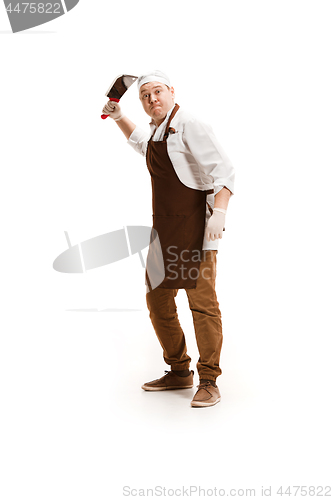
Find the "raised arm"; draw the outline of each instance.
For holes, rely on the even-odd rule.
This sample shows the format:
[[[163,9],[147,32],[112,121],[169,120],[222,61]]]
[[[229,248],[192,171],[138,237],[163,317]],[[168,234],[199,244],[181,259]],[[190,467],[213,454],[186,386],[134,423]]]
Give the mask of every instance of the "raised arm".
[[[103,114],[106,114],[115,121],[120,129],[124,134],[127,140],[128,140],[131,135],[137,126],[128,118],[122,114],[121,108],[119,104],[113,101],[108,101],[108,103],[104,106],[103,110]]]

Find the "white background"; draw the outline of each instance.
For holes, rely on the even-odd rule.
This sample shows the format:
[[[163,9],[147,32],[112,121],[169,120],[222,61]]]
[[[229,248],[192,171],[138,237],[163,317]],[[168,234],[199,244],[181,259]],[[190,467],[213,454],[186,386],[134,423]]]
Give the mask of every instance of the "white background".
[[[0,11],[1,75],[0,109],[1,129],[1,342],[0,363],[1,498],[5,500],[41,499],[56,500],[123,498],[123,487],[138,488],[196,486],[204,488],[257,488],[272,486],[272,498],[278,487],[331,485],[332,431],[332,236],[332,21],[333,7],[331,1],[171,1],[80,2],[72,11],[56,20],[26,32],[12,34],[4,7]],[[189,407],[195,390],[150,394],[140,390],[141,383],[161,376],[166,367],[146,310],[144,275],[138,256],[81,275],[61,274],[52,269],[53,260],[68,247],[63,231],[68,231],[72,244],[130,225],[151,225],[151,184],[143,158],[133,152],[112,120],[100,120],[107,88],[118,73],[138,74],[155,67],[168,73],[174,85],[178,104],[210,124],[236,169],[236,192],[229,205],[226,230],[219,249],[217,290],[223,317],[222,375],[218,380],[223,400],[217,406],[199,411]],[[178,308],[194,370],[198,355],[185,293],[179,293]],[[146,128],[150,119],[143,113],[134,84],[122,100],[122,109],[133,121]],[[91,308],[135,311],[74,312],[69,310]]]

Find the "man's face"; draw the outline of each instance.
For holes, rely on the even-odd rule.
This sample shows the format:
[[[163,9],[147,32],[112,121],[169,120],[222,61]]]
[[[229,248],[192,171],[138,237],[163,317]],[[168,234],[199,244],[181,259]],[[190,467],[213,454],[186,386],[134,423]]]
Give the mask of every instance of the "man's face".
[[[173,87],[169,88],[164,84],[157,82],[149,82],[149,83],[142,85],[140,89],[140,99],[142,104],[145,111],[154,121],[158,126],[162,123],[168,112],[174,105],[174,91]]]

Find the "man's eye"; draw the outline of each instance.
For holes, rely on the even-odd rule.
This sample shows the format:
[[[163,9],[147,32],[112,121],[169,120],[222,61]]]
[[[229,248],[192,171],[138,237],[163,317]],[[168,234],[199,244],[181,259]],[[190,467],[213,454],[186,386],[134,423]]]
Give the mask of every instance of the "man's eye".
[[[156,90],[156,93],[160,93],[161,91],[160,90]]]

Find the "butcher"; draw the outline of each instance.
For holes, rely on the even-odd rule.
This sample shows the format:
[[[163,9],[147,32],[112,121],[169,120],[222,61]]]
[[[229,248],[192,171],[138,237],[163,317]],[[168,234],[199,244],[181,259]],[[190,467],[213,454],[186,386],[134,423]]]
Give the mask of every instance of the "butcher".
[[[194,371],[190,369],[191,359],[187,351],[185,336],[178,318],[175,300],[179,289],[185,289],[192,315],[199,357],[196,367],[199,375],[199,384],[191,403],[192,408],[213,406],[221,400],[220,392],[215,380],[221,375],[220,358],[223,338],[221,314],[215,288],[218,245],[223,234],[229,200],[234,193],[234,168],[210,127],[181,108],[175,101],[175,91],[168,76],[158,69],[141,75],[137,79],[140,102],[150,118],[150,135],[138,127],[122,112],[120,104],[110,100],[103,108],[103,113],[109,115],[125,135],[129,145],[146,158],[147,167],[151,176],[152,192],[153,228],[157,235],[162,254],[162,264],[156,262],[153,246],[148,251],[146,271],[146,298],[150,319],[163,351],[163,359],[170,368],[161,378],[144,383],[141,388],[147,391],[159,391],[192,388]],[[152,278],[157,266],[163,265],[162,279],[157,285]]]

